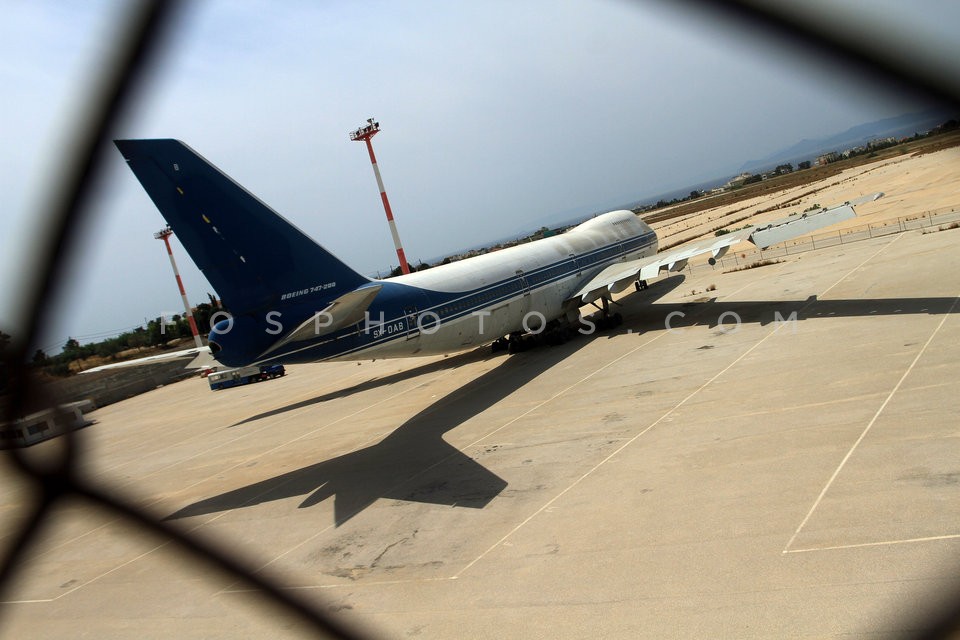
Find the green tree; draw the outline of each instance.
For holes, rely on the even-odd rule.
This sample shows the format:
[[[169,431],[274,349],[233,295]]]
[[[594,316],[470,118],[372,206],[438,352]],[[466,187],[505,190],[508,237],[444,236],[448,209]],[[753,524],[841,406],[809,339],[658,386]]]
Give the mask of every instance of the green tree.
[[[78,359],[80,356],[80,344],[75,338],[69,337],[63,347],[62,354],[67,361]]]
[[[185,315],[177,321],[176,330],[177,328],[177,337],[192,337],[192,330],[190,326],[189,321]]]
[[[777,175],[780,175],[793,172],[793,167],[791,163],[786,163],[777,166],[774,173]]]
[[[149,335],[147,331],[144,327],[139,327],[127,337],[127,344],[129,348],[138,348],[146,346],[149,344]]]
[[[71,373],[68,362],[53,361],[53,364],[44,367],[44,372],[50,375],[61,377],[68,377]]]
[[[209,333],[210,328],[210,318],[216,310],[212,304],[204,303],[199,303],[194,310],[194,316],[198,329],[201,334]]]
[[[95,344],[95,352],[97,356],[104,357],[110,357],[123,349],[118,339],[114,338],[115,339],[107,339]]]
[[[395,277],[400,275],[403,273],[399,265],[391,271],[390,277]],[[411,265],[407,262],[408,270],[412,272],[417,270]]]
[[[167,340],[167,336],[165,334],[165,329],[162,325],[162,319],[158,317],[154,320],[149,321],[147,327],[147,344],[153,346],[158,346],[162,344]]]

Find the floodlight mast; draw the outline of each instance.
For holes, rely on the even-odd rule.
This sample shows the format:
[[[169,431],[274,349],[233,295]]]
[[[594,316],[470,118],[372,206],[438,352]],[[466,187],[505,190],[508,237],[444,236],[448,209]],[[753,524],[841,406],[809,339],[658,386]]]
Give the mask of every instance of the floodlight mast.
[[[198,332],[197,326],[188,301],[182,281],[172,251],[169,239],[173,232],[169,225],[154,234],[155,239],[161,239],[164,241],[168,255],[179,289],[184,307],[186,317],[188,321],[195,343],[198,348],[203,348],[203,344]]]
[[[371,142],[372,137],[380,131],[380,124],[370,117],[365,125],[349,133],[351,141],[364,141],[366,145],[375,175],[396,251],[400,264],[400,268],[403,274],[409,274],[410,270],[402,247],[396,225],[379,170]]]

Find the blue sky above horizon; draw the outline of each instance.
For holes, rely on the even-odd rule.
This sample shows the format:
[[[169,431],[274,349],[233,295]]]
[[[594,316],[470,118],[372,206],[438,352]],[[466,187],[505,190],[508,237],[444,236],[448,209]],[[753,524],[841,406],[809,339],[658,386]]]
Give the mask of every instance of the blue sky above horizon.
[[[374,115],[384,128],[374,144],[407,254],[413,263],[568,217],[583,215],[736,172],[738,166],[804,139],[828,135],[858,124],[921,109],[925,106],[773,43],[768,36],[721,24],[713,17],[659,3],[611,1],[551,3],[329,3],[208,0],[187,5],[134,108],[113,133],[114,138],[175,137],[183,140],[354,268],[368,274],[388,268],[395,257],[366,152],[346,134]],[[0,298],[0,329],[17,331],[17,273],[30,264],[32,235],[42,231],[44,200],[89,94],[123,24],[127,2],[96,0],[89,2],[3,2],[0,67],[5,93],[0,112],[5,129],[0,161],[0,233],[4,239],[1,267],[9,279]],[[54,348],[68,338],[114,333],[181,306],[162,245],[151,236],[165,223],[116,152],[107,165],[53,324],[39,346]],[[925,2],[937,18],[924,18],[923,7],[907,10],[880,0],[867,12],[852,2],[828,3],[860,31],[871,22],[906,25],[897,46],[911,47],[910,37],[944,38],[960,10]],[[174,248],[192,303],[203,302],[211,289],[180,246]]]

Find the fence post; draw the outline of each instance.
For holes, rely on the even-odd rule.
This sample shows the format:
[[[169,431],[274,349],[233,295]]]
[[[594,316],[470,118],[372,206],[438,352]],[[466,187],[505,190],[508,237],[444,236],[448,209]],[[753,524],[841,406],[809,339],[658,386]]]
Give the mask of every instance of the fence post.
[[[872,225],[868,223],[868,235],[871,239],[872,237]]]
[[[843,243],[842,233],[839,230],[837,233],[841,246]]]

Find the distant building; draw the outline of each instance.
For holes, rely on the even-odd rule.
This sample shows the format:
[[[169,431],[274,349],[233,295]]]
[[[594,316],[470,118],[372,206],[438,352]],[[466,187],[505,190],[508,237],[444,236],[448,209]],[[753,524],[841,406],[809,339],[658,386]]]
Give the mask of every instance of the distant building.
[[[746,180],[752,177],[752,174],[748,172],[744,172],[733,178],[724,186],[725,189],[729,189],[741,186],[745,183]]]
[[[835,161],[839,159],[839,155],[834,151],[829,152],[818,156],[816,163],[818,165],[824,165]]]

